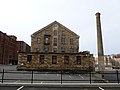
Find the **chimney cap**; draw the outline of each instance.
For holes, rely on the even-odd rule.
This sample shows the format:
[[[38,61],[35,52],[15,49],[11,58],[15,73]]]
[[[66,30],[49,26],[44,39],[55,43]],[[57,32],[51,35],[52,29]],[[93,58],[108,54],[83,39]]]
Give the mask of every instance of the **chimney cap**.
[[[100,17],[100,13],[98,12],[94,15],[96,15],[96,17]]]

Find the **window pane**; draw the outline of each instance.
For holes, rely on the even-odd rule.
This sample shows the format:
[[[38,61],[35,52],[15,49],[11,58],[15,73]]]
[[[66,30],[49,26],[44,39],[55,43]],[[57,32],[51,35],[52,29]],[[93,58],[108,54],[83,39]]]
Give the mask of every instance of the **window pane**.
[[[47,52],[49,51],[49,47],[45,47],[44,51]]]
[[[65,36],[65,32],[63,30],[62,32],[62,36]]]
[[[53,52],[57,52],[57,48],[53,48]]]
[[[65,44],[65,38],[61,38],[61,42],[64,46]]]
[[[72,46],[70,49],[70,53],[73,53],[74,52],[74,48]]]
[[[48,43],[48,38],[46,36],[45,41],[45,43]]]
[[[74,42],[73,38],[70,38],[70,44],[73,45],[74,43]]]
[[[36,52],[40,52],[40,49],[38,48],[36,48]]]
[[[69,64],[69,56],[64,56],[64,64]]]
[[[40,38],[37,38],[37,43],[40,44]]]
[[[44,38],[44,44],[49,45],[50,43],[50,37],[46,36]]]
[[[57,38],[54,38],[54,46],[57,46]]]
[[[32,55],[27,55],[27,59],[28,63],[31,63],[32,59]]]
[[[57,30],[54,30],[54,36],[57,36]]]
[[[44,64],[44,55],[40,55],[40,64]]]
[[[76,64],[79,64],[80,66],[81,62],[81,56],[77,56],[76,59]]]
[[[61,47],[61,52],[65,52],[65,47]]]
[[[45,34],[46,35],[48,35],[48,31],[46,29]]]
[[[57,64],[57,56],[52,56],[52,64]]]

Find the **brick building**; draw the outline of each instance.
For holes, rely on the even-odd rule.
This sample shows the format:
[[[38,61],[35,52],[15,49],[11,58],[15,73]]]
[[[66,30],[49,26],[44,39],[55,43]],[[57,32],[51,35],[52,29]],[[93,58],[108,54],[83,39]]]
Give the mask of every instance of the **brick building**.
[[[19,64],[17,68],[18,69],[25,69],[29,70],[33,69],[38,70],[94,70],[94,60],[93,55],[88,52],[79,52],[79,35],[78,35],[69,29],[58,22],[56,21],[54,21],[54,22],[44,27],[31,35],[31,51],[30,53],[20,52],[19,55]]]
[[[17,37],[15,36],[10,36],[5,33],[4,33],[0,31],[0,64],[10,64],[11,63],[16,64],[17,62],[17,55],[16,42]]]
[[[17,52],[30,52],[31,47],[26,43],[23,41],[17,41]]]
[[[0,64],[17,64],[18,62],[18,52],[20,49],[20,48],[16,46],[18,46],[17,43],[17,37],[13,35],[7,35],[7,34],[0,31]],[[30,48],[29,49],[30,51]]]

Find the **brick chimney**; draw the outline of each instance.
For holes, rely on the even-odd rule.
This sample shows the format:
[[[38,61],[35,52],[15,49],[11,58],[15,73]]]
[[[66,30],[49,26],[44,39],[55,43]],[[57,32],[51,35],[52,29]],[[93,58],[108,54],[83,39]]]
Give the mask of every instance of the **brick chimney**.
[[[100,14],[98,11],[95,15],[96,15],[96,20],[97,34],[97,40],[98,54],[98,69],[101,73],[105,73],[104,72],[105,67],[104,62],[104,52],[103,48],[102,35],[101,27]],[[105,76],[102,74],[102,78]]]

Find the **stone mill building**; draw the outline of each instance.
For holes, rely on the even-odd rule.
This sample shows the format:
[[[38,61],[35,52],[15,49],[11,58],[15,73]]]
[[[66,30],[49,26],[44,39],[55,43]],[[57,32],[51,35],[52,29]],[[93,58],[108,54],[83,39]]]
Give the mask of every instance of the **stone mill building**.
[[[55,21],[50,24],[37,31],[31,35],[31,52],[27,53],[23,52],[19,52],[18,60],[19,58],[17,69],[20,70],[94,70],[94,60],[93,56],[89,51],[79,52],[79,40],[80,36],[75,33],[63,25],[56,21]]]

